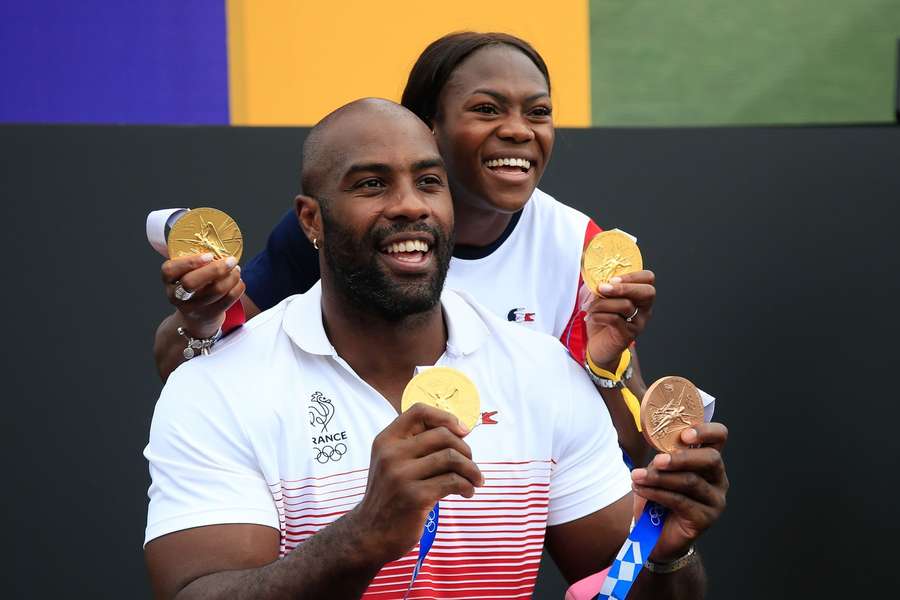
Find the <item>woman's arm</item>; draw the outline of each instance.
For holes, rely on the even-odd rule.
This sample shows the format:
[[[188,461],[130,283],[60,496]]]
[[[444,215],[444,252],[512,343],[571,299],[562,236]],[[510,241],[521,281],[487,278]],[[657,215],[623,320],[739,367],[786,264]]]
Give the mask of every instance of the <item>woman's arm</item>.
[[[177,332],[180,326],[192,338],[207,338],[215,335],[221,326],[224,332],[241,324],[293,294],[306,292],[319,278],[318,254],[300,230],[295,213],[292,209],[286,213],[270,234],[265,248],[244,266],[243,272],[236,264],[230,267],[223,261],[210,261],[199,256],[167,261],[162,266],[162,276],[168,299],[175,307],[175,311],[161,322],[157,329],[154,344],[154,356],[158,372],[164,381],[185,359],[183,353],[189,341]],[[179,301],[173,294],[178,281],[186,290],[196,292],[188,301]]]
[[[154,341],[154,357],[158,372],[164,383],[170,374],[182,363],[187,360],[184,356],[184,351],[187,345],[187,339],[176,332],[180,326],[189,332],[194,331],[180,311],[177,309],[161,322],[157,329]],[[222,313],[219,318],[223,321],[233,322],[235,326],[243,323],[257,315],[260,311],[249,297],[245,294],[227,311]],[[209,329],[198,329],[201,333],[192,335],[192,337],[209,337],[216,334],[217,328],[208,334]],[[231,313],[236,313],[235,318],[229,318]],[[244,310],[237,311],[238,305]]]

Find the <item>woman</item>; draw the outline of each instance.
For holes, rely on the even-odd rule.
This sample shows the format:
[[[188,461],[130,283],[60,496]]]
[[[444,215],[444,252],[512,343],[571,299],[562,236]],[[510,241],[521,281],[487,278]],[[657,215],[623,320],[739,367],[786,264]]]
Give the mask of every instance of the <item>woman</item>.
[[[619,389],[613,385],[620,376],[639,398],[646,389],[636,365],[626,372],[629,345],[644,328],[650,316],[655,293],[651,271],[629,274],[600,289],[603,296],[590,298],[580,279],[580,259],[584,245],[601,229],[589,218],[536,188],[553,151],[554,135],[549,71],[540,55],[527,42],[507,34],[466,32],[443,36],[425,49],[411,71],[401,102],[431,127],[447,167],[454,204],[456,243],[446,286],[464,290],[503,317],[560,338],[575,359],[594,363],[590,371],[609,409],[623,448],[637,462],[643,462],[647,449]],[[286,215],[270,236],[266,249],[241,270],[235,263],[194,257],[167,261],[161,268],[168,295],[177,310],[159,326],[155,348],[157,364],[164,379],[184,358],[185,338],[210,338],[221,328],[224,332],[293,294],[305,292],[319,277],[317,252],[299,229],[295,213]],[[187,301],[174,297],[177,287],[181,298],[185,289],[194,293]]]

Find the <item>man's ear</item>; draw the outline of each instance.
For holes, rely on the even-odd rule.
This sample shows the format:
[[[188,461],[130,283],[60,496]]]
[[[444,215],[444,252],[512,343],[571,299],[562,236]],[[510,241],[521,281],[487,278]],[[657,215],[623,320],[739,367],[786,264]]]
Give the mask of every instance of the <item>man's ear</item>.
[[[299,226],[311,243],[316,242],[314,245],[321,247],[324,237],[321,214],[321,209],[317,200],[309,196],[300,194],[295,199],[295,209],[298,219]]]

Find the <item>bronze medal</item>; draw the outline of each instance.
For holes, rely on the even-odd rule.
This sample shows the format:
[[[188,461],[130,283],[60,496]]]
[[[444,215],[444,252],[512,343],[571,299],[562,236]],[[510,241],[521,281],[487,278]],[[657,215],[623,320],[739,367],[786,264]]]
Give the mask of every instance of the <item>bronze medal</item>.
[[[189,211],[179,218],[172,227],[167,238],[168,253],[171,259],[197,254],[212,253],[215,259],[223,259],[231,256],[240,261],[243,247],[242,235],[235,221],[225,213],[215,208],[198,208]]]
[[[637,244],[625,233],[615,230],[601,232],[593,237],[585,248],[582,256],[581,271],[583,279],[593,293],[598,294],[598,289],[601,284],[606,283],[613,277],[642,270],[643,266],[641,254]]]
[[[656,381],[647,389],[641,404],[641,412],[642,432],[647,442],[659,451],[668,453],[678,449],[683,449],[689,447],[680,439],[681,431],[704,422],[703,404],[696,387],[687,379],[677,376],[666,376]]]
[[[449,412],[458,418],[460,422],[470,429],[474,428],[480,417],[480,399],[476,386],[468,377],[458,370],[447,367],[431,367],[421,372],[412,378],[405,388],[401,400],[401,411],[406,412],[414,403],[422,403]]]

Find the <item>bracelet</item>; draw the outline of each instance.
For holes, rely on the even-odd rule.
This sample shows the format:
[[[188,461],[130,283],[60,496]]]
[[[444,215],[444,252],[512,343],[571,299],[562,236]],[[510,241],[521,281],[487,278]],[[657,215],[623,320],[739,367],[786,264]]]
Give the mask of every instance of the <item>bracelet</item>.
[[[606,389],[610,389],[625,388],[625,382],[632,377],[632,368],[630,364],[619,380],[614,380],[597,375],[586,362],[585,366],[589,376],[596,386]]]
[[[648,559],[643,566],[649,571],[658,574],[665,574],[677,571],[697,560],[697,556],[693,544],[684,555],[672,561],[664,563],[660,563],[654,562]]]
[[[177,329],[177,333],[181,336],[187,338],[187,346],[182,353],[185,359],[189,360],[197,355],[199,350],[199,355],[208,355],[210,350],[214,344],[222,335],[221,327],[212,337],[206,338],[193,338],[181,325]]]

